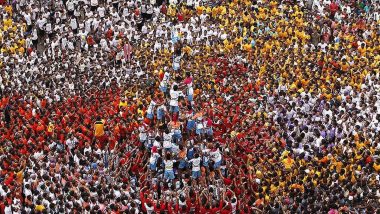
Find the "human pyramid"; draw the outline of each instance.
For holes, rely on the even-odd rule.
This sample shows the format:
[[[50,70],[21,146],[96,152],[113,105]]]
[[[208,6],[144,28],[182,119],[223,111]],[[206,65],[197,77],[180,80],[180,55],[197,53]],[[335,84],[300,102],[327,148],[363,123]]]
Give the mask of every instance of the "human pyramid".
[[[379,0],[345,1],[312,0],[282,1],[253,0],[205,1],[195,0],[179,1],[89,0],[38,1],[30,0],[10,1],[0,0],[0,108],[2,112],[0,130],[0,213],[240,213],[380,213],[380,124],[380,44]]]

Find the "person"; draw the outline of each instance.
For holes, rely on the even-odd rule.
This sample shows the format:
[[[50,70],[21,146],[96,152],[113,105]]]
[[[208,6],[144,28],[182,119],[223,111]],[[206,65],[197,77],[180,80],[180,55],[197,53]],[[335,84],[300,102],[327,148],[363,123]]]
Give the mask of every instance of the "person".
[[[167,90],[168,82],[170,77],[170,73],[166,71],[164,74],[163,78],[160,83],[160,90],[165,94],[167,94]]]
[[[173,84],[171,89],[170,92],[170,101],[169,106],[170,104],[170,112],[171,112],[173,116],[174,114],[178,116],[180,112],[179,109],[179,101],[178,101],[180,97],[184,97],[184,96],[183,92],[178,90],[179,89],[177,84]]]
[[[104,148],[106,146],[107,142],[107,136],[105,132],[105,120],[99,116],[96,118],[96,122],[94,124],[94,136],[97,142],[98,142],[98,146],[101,148]]]
[[[194,132],[196,124],[194,118],[193,120],[194,116],[194,112],[193,109],[189,104],[188,108],[188,112],[186,114],[187,123],[186,124],[186,128],[188,136],[191,136]]]
[[[98,138],[100,138],[104,136],[105,134],[104,128],[105,124],[104,122],[106,122],[99,116],[98,116],[95,123],[94,124],[94,136]]]
[[[164,179],[167,181],[173,180],[175,177],[174,173],[173,166],[175,162],[175,160],[171,160],[171,155],[170,153],[166,153],[165,158],[163,162],[163,163],[165,167],[164,175]]]
[[[11,105],[9,127],[3,119],[0,125],[0,213],[8,212],[89,213],[138,213],[143,212],[192,213],[335,213],[339,212],[378,213],[379,188],[379,134],[379,26],[376,14],[379,8],[378,1],[363,1],[353,5],[351,1],[311,1],[200,1],[155,3],[151,19],[145,16],[150,14],[149,2],[143,2],[147,7],[142,11],[141,4],[134,0],[123,2],[74,1],[73,15],[68,15],[67,1],[37,5],[22,1],[5,2],[0,8],[0,99],[0,108]],[[167,129],[171,135],[169,159],[165,165],[164,135]],[[200,174],[192,175],[193,167],[187,162],[200,156]],[[96,136],[95,123],[103,118],[102,133],[104,146]],[[163,107],[172,112],[172,102],[178,112],[158,119],[159,108]],[[146,118],[151,99],[158,104],[153,109],[153,121]],[[76,18],[78,35],[69,27],[72,19]],[[53,133],[48,130],[50,121],[54,121]],[[44,36],[41,29],[52,36]],[[33,30],[29,33],[27,29],[30,24]]]
[[[201,158],[200,158],[198,153],[196,153],[193,159],[189,160],[188,162],[191,164],[192,168],[192,177],[193,179],[197,179],[201,176],[200,167],[201,162]]]
[[[152,156],[151,156],[149,161],[150,165],[149,168],[150,166],[150,170],[155,171],[157,170],[157,164],[158,160],[160,157],[160,155],[158,153],[157,147],[152,147]]]
[[[9,104],[7,104],[3,110],[4,117],[4,121],[5,121],[7,127],[9,127],[11,120],[11,108]]]

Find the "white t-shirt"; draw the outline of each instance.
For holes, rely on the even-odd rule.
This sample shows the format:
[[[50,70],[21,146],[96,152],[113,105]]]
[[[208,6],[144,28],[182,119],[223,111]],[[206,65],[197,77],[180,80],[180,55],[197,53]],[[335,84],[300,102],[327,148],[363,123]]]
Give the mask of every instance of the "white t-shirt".
[[[100,7],[97,9],[99,16],[99,17],[103,18],[105,15],[105,11],[106,11],[104,7]]]
[[[221,161],[222,157],[219,151],[220,150],[215,150],[217,151],[210,152],[210,154],[212,158],[212,159],[214,162],[218,162]]]
[[[139,137],[141,141],[145,141],[147,138],[146,130],[144,126],[140,126],[139,129],[139,133],[140,131],[139,136]]]
[[[183,91],[174,91],[173,88],[170,92],[171,99],[170,102],[170,106],[178,106],[178,99],[180,96],[184,96],[185,95],[181,92]]]
[[[160,84],[161,87],[167,87],[170,75],[168,72],[165,72],[163,79]]]
[[[198,158],[194,158],[189,161],[191,164],[192,162],[192,171],[200,171],[200,167],[201,159],[199,156]]]
[[[75,139],[71,140],[70,138],[68,139],[67,139],[65,143],[66,143],[66,145],[70,148],[68,149],[73,149],[75,147],[76,143]]]
[[[74,30],[78,28],[78,24],[75,18],[72,18],[70,22],[70,27]]]
[[[164,141],[163,142],[163,147],[166,148],[171,148],[172,146],[172,139],[173,133],[169,133],[169,134],[164,133],[163,136]]]
[[[31,25],[32,25],[31,16],[30,14],[24,13],[23,15],[26,22],[28,26]]]
[[[153,153],[151,157],[150,158],[149,162],[151,163],[149,164],[153,164],[156,163],[157,159],[161,156],[157,153]]]
[[[173,170],[173,165],[175,162],[175,160],[164,160],[165,168],[165,170]]]
[[[91,0],[91,6],[98,6],[98,0]]]
[[[149,108],[148,106],[147,113],[149,114],[153,114],[154,112],[154,107],[156,106],[156,102],[152,100],[150,103]]]
[[[7,214],[12,214],[13,213],[12,210],[11,205],[7,206],[6,206],[4,210],[4,213]]]
[[[69,11],[74,11],[75,8],[74,3],[73,1],[68,1],[66,4],[68,12]]]
[[[52,26],[50,22],[46,24],[45,27],[45,31],[49,33],[52,32]]]

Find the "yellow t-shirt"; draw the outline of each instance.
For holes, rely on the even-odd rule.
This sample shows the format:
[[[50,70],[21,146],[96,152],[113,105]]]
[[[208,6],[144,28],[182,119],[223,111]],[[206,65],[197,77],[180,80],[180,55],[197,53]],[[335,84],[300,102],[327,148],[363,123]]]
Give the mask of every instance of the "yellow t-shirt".
[[[12,19],[5,19],[3,23],[5,27],[11,27],[12,25]]]
[[[96,121],[94,126],[95,134],[94,133],[95,137],[100,137],[104,135],[104,120],[100,120],[102,121]]]
[[[380,172],[380,164],[376,164],[376,162],[373,166],[373,167],[376,172]]]
[[[12,15],[12,6],[11,5],[7,5],[5,8],[5,10],[8,14]]]
[[[285,169],[289,169],[293,166],[294,162],[294,160],[290,158],[286,158],[281,162],[283,162]]]
[[[45,210],[45,209],[44,205],[36,205],[35,208],[36,211],[41,212]]]
[[[127,102],[125,100],[124,102],[122,101],[119,102],[119,107],[126,107],[127,106]]]

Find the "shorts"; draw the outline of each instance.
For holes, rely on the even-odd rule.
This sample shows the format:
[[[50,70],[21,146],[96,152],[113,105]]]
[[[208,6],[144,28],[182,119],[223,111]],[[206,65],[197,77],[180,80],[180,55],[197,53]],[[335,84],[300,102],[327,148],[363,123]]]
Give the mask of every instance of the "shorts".
[[[164,110],[160,109],[158,110],[157,111],[157,120],[162,120],[165,115],[165,114]]]
[[[109,140],[108,139],[108,138],[105,134],[101,136],[96,136],[96,138],[100,143],[104,143]]]
[[[200,129],[196,129],[196,134],[199,135],[204,134],[204,129],[202,128]]]
[[[179,130],[176,130],[175,132],[174,130],[173,139],[180,139],[182,136],[180,131]]]
[[[215,168],[213,169],[217,169],[220,168],[222,161],[217,161],[219,162],[214,163],[213,167]]]
[[[176,71],[180,69],[180,65],[177,63],[173,63],[173,70]]]
[[[165,86],[161,86],[159,87],[162,92],[165,93],[166,93],[167,89],[167,87]]]
[[[195,126],[195,121],[193,120],[191,120],[187,122],[186,129],[189,130],[194,130]]]
[[[175,178],[174,173],[174,171],[172,170],[165,170],[164,173],[164,179],[173,180]]]
[[[179,112],[179,106],[170,106],[170,112],[175,113]]]
[[[150,163],[150,167],[149,165],[150,170],[155,171],[156,171],[157,167],[156,168],[156,163]]]
[[[147,118],[151,120],[153,119],[154,115],[150,113],[147,113]]]
[[[188,95],[187,98],[189,102],[192,102],[193,100],[193,95]]]
[[[201,172],[199,171],[192,171],[192,178],[196,179],[200,177],[201,176]]]

